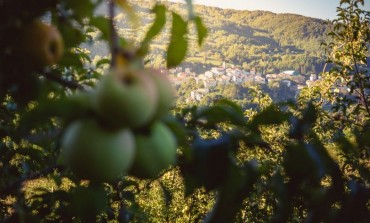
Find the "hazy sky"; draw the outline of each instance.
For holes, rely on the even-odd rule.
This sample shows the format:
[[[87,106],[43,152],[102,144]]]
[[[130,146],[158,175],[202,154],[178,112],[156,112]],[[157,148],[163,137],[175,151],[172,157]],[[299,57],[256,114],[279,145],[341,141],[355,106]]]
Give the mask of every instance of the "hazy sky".
[[[339,5],[339,0],[193,0],[193,3],[198,4],[215,6],[223,8],[230,8],[242,10],[242,9],[249,10],[260,10],[271,11],[277,13],[291,13],[304,15],[306,16],[324,19],[332,19],[336,18],[336,9]],[[370,0],[365,0],[365,9],[370,11]],[[184,0],[172,0],[170,1],[184,2]]]

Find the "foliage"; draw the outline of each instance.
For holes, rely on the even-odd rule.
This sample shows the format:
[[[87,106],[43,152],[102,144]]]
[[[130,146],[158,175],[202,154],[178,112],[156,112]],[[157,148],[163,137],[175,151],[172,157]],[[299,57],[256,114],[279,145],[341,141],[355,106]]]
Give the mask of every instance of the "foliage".
[[[8,222],[243,222],[367,222],[370,216],[369,205],[370,198],[369,145],[369,119],[367,91],[368,71],[362,70],[367,62],[369,34],[369,12],[359,9],[359,5],[364,4],[363,0],[342,0],[338,12],[338,19],[333,22],[332,43],[327,44],[333,64],[331,71],[326,73],[317,87],[303,90],[297,103],[274,103],[270,96],[257,87],[250,87],[247,109],[230,100],[220,99],[208,106],[177,107],[161,119],[176,137],[179,148],[177,163],[154,178],[142,180],[128,174],[106,182],[97,182],[79,178],[60,158],[61,138],[69,123],[87,117],[100,118],[94,111],[76,98],[81,92],[94,92],[95,86],[106,71],[106,66],[130,68],[143,65],[152,45],[168,23],[172,24],[171,37],[165,50],[168,67],[176,66],[183,60],[189,47],[192,24],[197,32],[197,44],[202,45],[207,32],[191,2],[186,0],[188,18],[169,7],[156,2],[151,12],[154,19],[146,34],[137,46],[117,33],[114,21],[116,7],[120,6],[134,25],[141,8],[134,8],[124,0],[108,1],[109,16],[95,16],[94,12],[106,1],[74,0],[27,0],[0,1],[0,48],[5,50],[0,51],[0,158],[0,221]],[[62,34],[65,44],[65,55],[56,65],[42,67],[35,67],[22,57],[16,47],[19,40],[20,29],[36,18],[42,18],[55,25]],[[96,38],[110,46],[111,57],[93,61],[83,45]],[[343,83],[350,88],[349,92],[339,94],[330,90]],[[180,94],[194,87],[193,83],[179,89]],[[135,134],[146,134],[148,130],[144,128],[134,129]],[[229,92],[231,96],[240,89],[230,87]],[[238,15],[225,12],[224,17]],[[349,100],[354,95],[360,100]],[[339,83],[335,81],[339,78],[343,80]]]

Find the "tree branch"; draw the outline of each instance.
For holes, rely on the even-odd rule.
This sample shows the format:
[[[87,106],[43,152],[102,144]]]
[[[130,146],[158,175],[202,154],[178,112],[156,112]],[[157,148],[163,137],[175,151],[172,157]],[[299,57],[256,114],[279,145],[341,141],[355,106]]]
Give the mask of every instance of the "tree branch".
[[[117,32],[116,31],[114,21],[115,11],[114,13],[115,7],[115,2],[114,4],[113,0],[108,0],[108,6],[109,20],[110,34],[110,38],[111,56],[111,67],[115,67],[117,62],[116,59],[116,57],[119,52],[119,48]]]
[[[85,90],[84,86],[81,85],[75,82],[66,80],[61,78],[61,75],[52,72],[48,72],[45,71],[41,72],[41,75],[48,79],[58,83],[62,85],[71,89]]]

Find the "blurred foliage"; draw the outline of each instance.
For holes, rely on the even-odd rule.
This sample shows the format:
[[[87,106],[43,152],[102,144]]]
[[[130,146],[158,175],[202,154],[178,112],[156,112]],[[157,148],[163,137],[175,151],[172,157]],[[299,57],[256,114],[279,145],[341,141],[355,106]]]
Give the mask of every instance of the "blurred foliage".
[[[302,91],[296,103],[274,103],[270,96],[257,87],[249,87],[248,107],[242,107],[229,99],[219,99],[208,106],[176,107],[163,120],[176,136],[179,145],[177,164],[162,173],[155,179],[140,180],[130,176],[123,176],[114,182],[97,183],[80,179],[60,162],[60,138],[67,124],[74,120],[93,115],[90,109],[73,97],[84,91],[90,92],[117,54],[123,59],[117,62],[128,66],[140,62],[150,51],[150,46],[167,23],[172,24],[171,37],[167,50],[167,65],[171,67],[180,63],[187,51],[191,24],[196,26],[198,45],[205,44],[207,32],[192,6],[191,1],[187,1],[188,17],[176,12],[171,8],[156,2],[153,6],[153,23],[140,45],[136,46],[122,36],[116,36],[111,17],[93,15],[107,2],[87,0],[76,1],[70,0],[10,0],[0,2],[0,49],[0,84],[0,222],[230,222],[367,222],[370,217],[369,125],[368,96],[367,92],[369,72],[367,66],[370,12],[359,9],[364,0],[342,0],[338,9],[338,19],[333,21],[332,42],[327,44],[329,61],[334,63],[331,70],[325,73],[319,85]],[[34,18],[40,18],[55,25],[61,33],[65,42],[65,55],[57,65],[34,69],[11,48],[18,41],[17,30]],[[112,58],[91,59],[90,52],[82,46],[92,41],[100,41],[111,45]],[[124,1],[115,1],[128,16],[133,21],[136,13],[140,13],[140,8],[131,7]],[[349,87],[350,91],[332,91],[341,86]],[[230,89],[231,94],[239,89]]]

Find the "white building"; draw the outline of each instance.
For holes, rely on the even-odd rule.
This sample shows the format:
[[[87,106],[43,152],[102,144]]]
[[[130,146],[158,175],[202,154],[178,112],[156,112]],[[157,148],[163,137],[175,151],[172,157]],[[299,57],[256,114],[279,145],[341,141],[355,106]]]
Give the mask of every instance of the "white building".
[[[205,77],[209,78],[213,78],[214,77],[214,73],[210,71],[206,71],[204,75],[205,75]]]
[[[191,91],[191,95],[190,96],[192,100],[200,101],[205,95],[209,93],[209,89],[207,88],[202,88],[200,89]]]
[[[210,70],[215,74],[217,75],[221,75],[225,74],[225,69],[221,67],[214,67]]]
[[[310,77],[310,81],[314,81],[317,80],[317,75],[315,74],[311,74]]]
[[[231,78],[234,83],[241,84],[244,82],[244,77],[240,75],[235,75],[231,76]]]
[[[294,70],[287,70],[280,73],[282,74],[291,75],[291,76],[294,75],[299,75],[299,72]]]
[[[203,84],[204,82],[204,87],[207,88],[212,88],[216,87],[217,83],[217,81],[213,79],[206,79],[208,80],[204,80]]]

